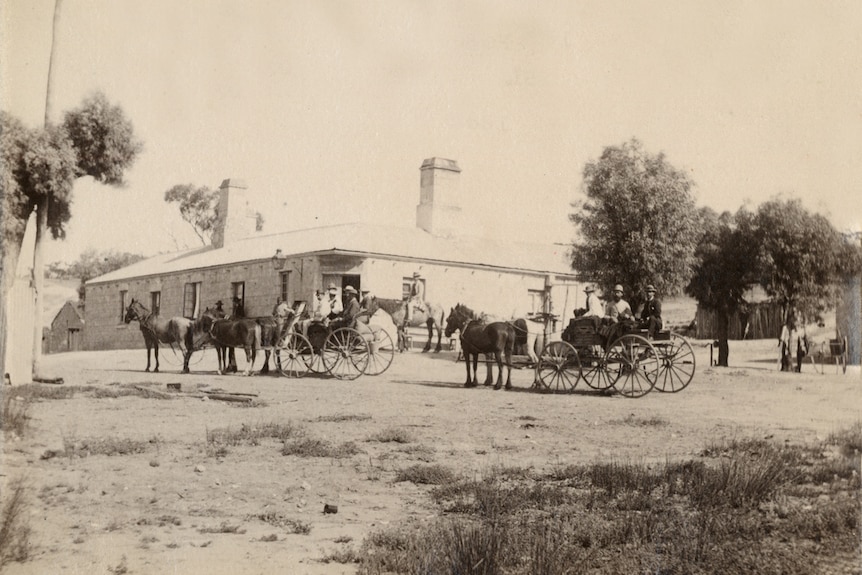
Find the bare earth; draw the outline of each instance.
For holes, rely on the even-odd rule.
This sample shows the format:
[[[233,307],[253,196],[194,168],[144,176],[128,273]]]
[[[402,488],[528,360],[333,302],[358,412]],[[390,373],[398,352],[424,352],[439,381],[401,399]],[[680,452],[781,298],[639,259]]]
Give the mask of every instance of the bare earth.
[[[32,559],[7,566],[8,575],[28,573],[231,573],[354,574],[356,565],[320,561],[336,551],[359,547],[368,533],[407,521],[431,520],[436,512],[426,497],[430,487],[393,481],[397,471],[418,463],[438,463],[473,478],[496,466],[531,467],[538,471],[604,459],[643,462],[695,458],[703,447],[722,438],[767,437],[794,443],[814,442],[862,420],[862,380],[857,372],[816,374],[810,364],[799,374],[776,372],[774,342],[731,342],[731,369],[708,368],[708,349],[697,345],[698,371],[692,384],[679,394],[652,393],[638,400],[604,396],[585,389],[568,396],[530,393],[531,370],[513,372],[514,391],[463,388],[464,364],[454,362],[454,353],[398,355],[387,373],[350,382],[315,377],[293,380],[275,376],[217,376],[213,351],[205,353],[189,375],[180,375],[175,356],[163,353],[162,374],[144,373],[144,350],[63,354],[46,358],[46,373],[64,377],[65,385],[115,389],[134,384],[165,392],[169,383],[180,383],[183,391],[170,401],[134,396],[95,398],[92,391],[77,393],[72,399],[39,401],[31,409],[31,430],[24,438],[4,437],[3,483],[24,475],[29,486]],[[281,455],[282,442],[266,438],[257,445],[234,445],[219,457],[208,450],[207,431],[274,423],[302,426],[307,435],[336,445],[354,441],[360,453],[341,459]],[[111,438],[148,442],[145,453],[65,457],[64,446]],[[193,397],[200,387],[258,394],[254,408]],[[411,437],[410,443],[368,441],[383,430],[400,430]],[[306,535],[259,519],[268,514],[311,529]],[[324,504],[337,505],[337,514],[323,514]]]

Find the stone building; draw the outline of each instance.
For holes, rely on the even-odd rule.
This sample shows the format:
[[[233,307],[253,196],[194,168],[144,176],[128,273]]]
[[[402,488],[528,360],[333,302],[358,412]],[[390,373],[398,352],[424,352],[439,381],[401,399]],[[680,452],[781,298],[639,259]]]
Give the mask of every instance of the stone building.
[[[79,351],[83,349],[84,321],[82,308],[75,302],[67,301],[59,311],[52,321],[50,329],[46,331],[43,348],[44,353],[56,353],[72,351]]]
[[[228,312],[234,296],[242,303],[246,316],[270,315],[277,300],[310,302],[315,290],[333,283],[339,287],[369,288],[379,298],[403,299],[416,271],[423,277],[426,300],[450,307],[459,302],[486,313],[505,318],[521,316],[531,311],[551,311],[566,319],[582,302],[583,294],[568,263],[568,246],[522,243],[456,235],[464,218],[459,202],[458,179],[461,170],[453,159],[429,158],[420,167],[420,196],[414,228],[352,223],[270,234],[256,233],[253,194],[242,181],[227,178],[220,187],[219,220],[210,246],[157,256],[86,282],[87,324],[85,340],[88,350],[139,347],[143,342],[137,326],[123,324],[124,311],[133,298],[162,316],[198,317],[203,310],[221,300]]]

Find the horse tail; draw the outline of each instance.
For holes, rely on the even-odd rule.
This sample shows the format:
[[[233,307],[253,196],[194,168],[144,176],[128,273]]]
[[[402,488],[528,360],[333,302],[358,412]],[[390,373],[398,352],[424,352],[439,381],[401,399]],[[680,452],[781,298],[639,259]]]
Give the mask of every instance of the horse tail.
[[[526,345],[527,341],[528,331],[526,320],[522,318],[518,318],[512,322],[515,334],[515,338],[514,345],[518,346],[522,345]]]
[[[262,329],[259,323],[255,323],[254,333],[253,350],[262,349]]]

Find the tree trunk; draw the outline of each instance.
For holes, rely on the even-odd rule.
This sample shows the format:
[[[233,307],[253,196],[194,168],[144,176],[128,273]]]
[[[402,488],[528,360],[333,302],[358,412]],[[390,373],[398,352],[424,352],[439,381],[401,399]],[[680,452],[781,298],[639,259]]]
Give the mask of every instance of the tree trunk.
[[[19,257],[21,240],[15,241],[5,241],[1,240],[4,244],[0,250],[0,373],[6,375],[6,356],[8,325],[7,308],[12,291]]]
[[[33,352],[33,367],[32,372],[34,377],[41,377],[42,335],[42,324],[44,288],[44,245],[47,233],[48,211],[51,196],[46,192],[46,196],[40,204],[38,209],[35,244],[33,260],[33,271],[35,295],[34,333]],[[49,60],[44,121],[45,128],[49,127],[53,106],[53,82],[57,45],[56,37],[60,18],[60,11],[62,0],[55,0],[52,33],[52,45]]]
[[[728,341],[729,337],[729,318],[730,316],[728,312],[721,310],[717,313],[718,350],[718,359],[717,366],[728,367],[729,349],[729,345]]]

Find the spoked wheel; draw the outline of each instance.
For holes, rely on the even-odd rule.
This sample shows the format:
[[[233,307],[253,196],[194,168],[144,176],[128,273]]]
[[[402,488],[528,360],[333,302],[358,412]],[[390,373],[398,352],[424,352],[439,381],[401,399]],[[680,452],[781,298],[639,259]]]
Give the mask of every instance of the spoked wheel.
[[[543,350],[536,368],[536,377],[542,384],[544,389],[554,392],[571,392],[577,384],[581,370],[581,365],[576,349],[566,342],[560,341],[548,343]]]
[[[655,385],[658,377],[660,362],[657,351],[647,339],[641,336],[633,334],[626,334],[617,339],[608,350],[605,356],[608,372],[615,375],[616,379],[614,387],[617,392],[626,397],[633,398],[641,397],[651,391]]]
[[[656,391],[674,393],[683,390],[691,381],[695,372],[695,356],[692,348],[687,339],[672,332],[670,341],[652,342],[659,354],[660,368],[655,387]]]
[[[367,368],[369,360],[369,347],[362,335],[352,328],[338,328],[327,336],[322,352],[323,364],[329,374],[338,379],[349,380],[355,379],[364,373]]]
[[[604,348],[598,345],[592,345],[581,349],[580,355],[582,376],[589,387],[596,390],[605,391],[612,388],[618,377],[618,371],[615,366],[610,371]]]
[[[281,374],[287,377],[294,378],[302,377],[310,371],[315,360],[315,353],[309,340],[300,333],[293,332],[286,335],[275,351],[278,365]]]
[[[395,347],[389,334],[384,330],[378,327],[373,327],[373,335],[366,336],[369,349],[368,367],[364,370],[366,375],[379,375],[386,371],[390,366],[393,360],[395,353]]]

